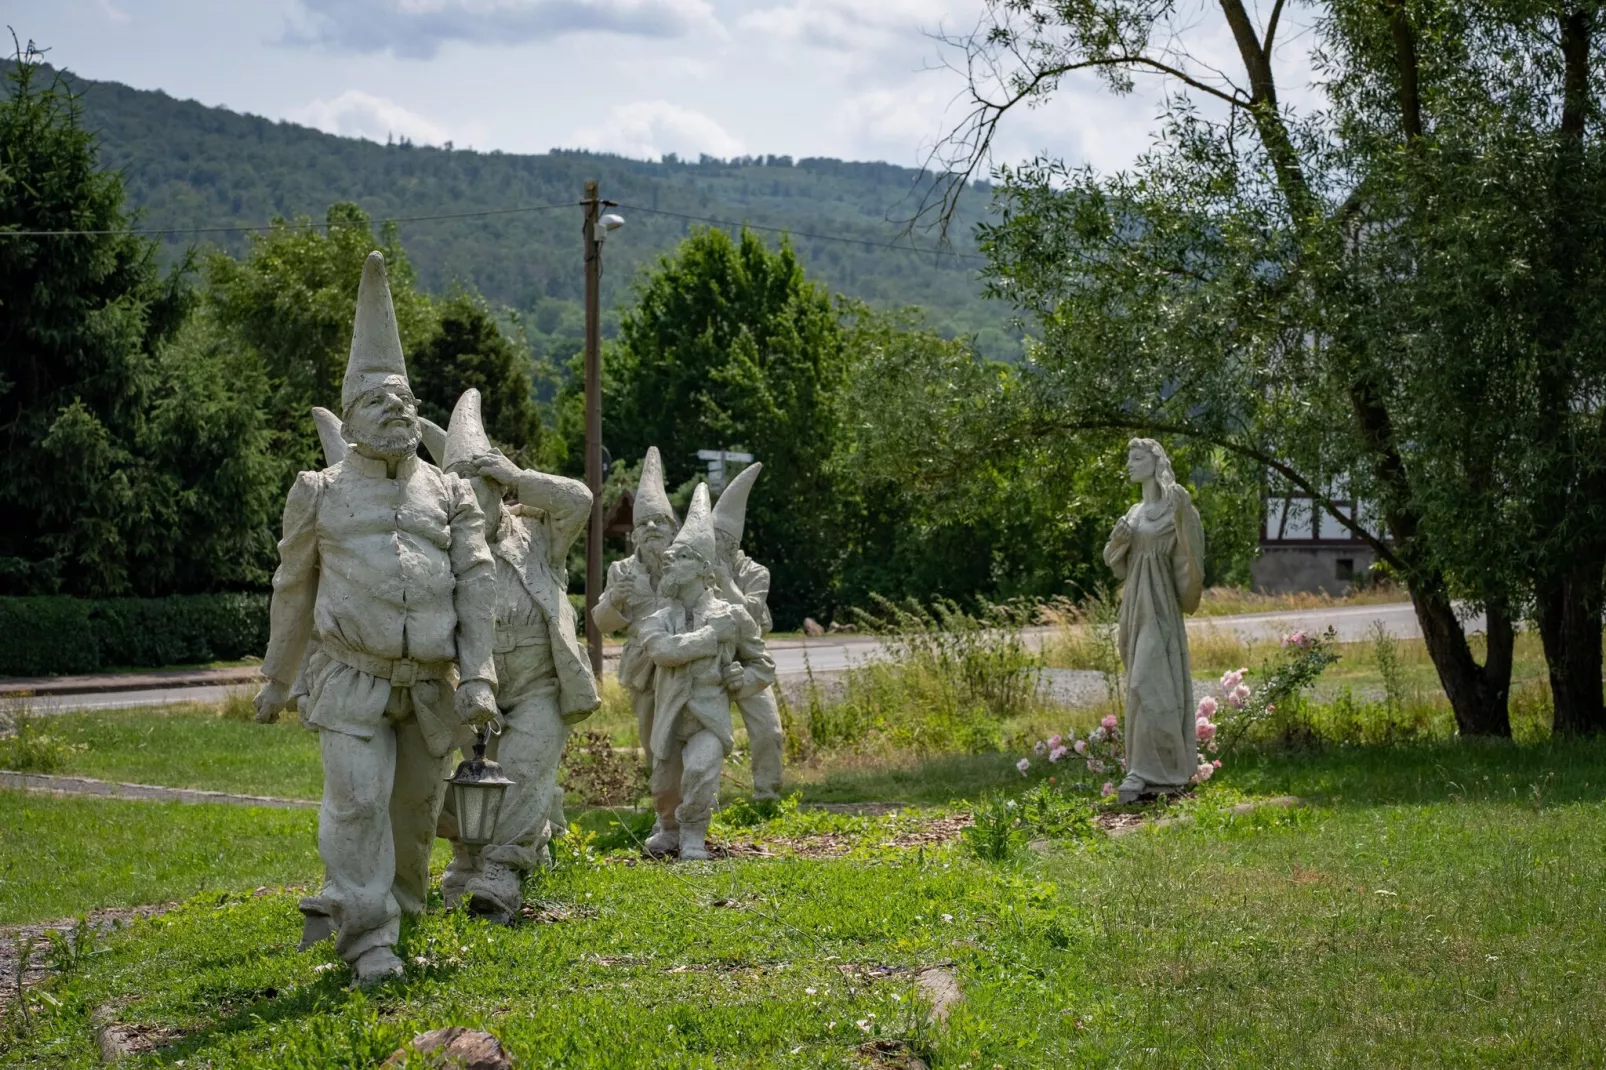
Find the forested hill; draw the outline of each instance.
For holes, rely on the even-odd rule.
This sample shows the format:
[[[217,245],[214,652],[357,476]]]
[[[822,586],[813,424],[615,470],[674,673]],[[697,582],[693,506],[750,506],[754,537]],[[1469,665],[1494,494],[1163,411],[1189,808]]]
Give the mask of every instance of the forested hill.
[[[981,298],[976,258],[887,248],[919,198],[920,171],[886,164],[786,158],[649,162],[576,151],[523,155],[372,143],[175,99],[164,93],[74,77],[89,126],[99,132],[104,162],[126,173],[128,194],[147,227],[195,227],[261,223],[277,216],[322,218],[331,202],[354,200],[376,219],[577,203],[587,179],[596,179],[628,223],[606,243],[605,309],[627,299],[629,283],[699,223],[685,215],[787,228],[810,276],[833,290],[885,307],[919,305],[945,334],[975,334],[983,353],[1009,359],[1020,351],[1005,308]],[[521,312],[525,327],[544,356],[563,357],[580,331],[582,285],[579,207],[401,224],[403,242],[424,286],[439,293],[458,280]],[[971,190],[954,231],[954,252],[975,254],[971,228],[986,206],[987,192]],[[246,243],[241,235],[175,235],[166,239],[169,253],[209,241],[237,253]],[[810,235],[854,238],[866,244],[832,241]],[[935,239],[927,233],[913,240],[930,249]]]

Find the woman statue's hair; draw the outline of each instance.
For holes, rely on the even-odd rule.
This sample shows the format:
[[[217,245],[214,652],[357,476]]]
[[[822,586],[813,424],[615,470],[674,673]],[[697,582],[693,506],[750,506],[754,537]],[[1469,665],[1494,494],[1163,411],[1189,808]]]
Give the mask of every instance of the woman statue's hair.
[[[1159,442],[1150,438],[1136,437],[1129,440],[1129,449],[1142,449],[1151,454],[1155,460],[1155,477],[1163,493],[1169,497],[1171,488],[1178,486],[1173,467],[1166,452]]]
[[[1189,574],[1185,582],[1179,584],[1179,595],[1185,612],[1193,612],[1197,607],[1202,593],[1203,571],[1203,534],[1200,516],[1187,490],[1177,482],[1169,457],[1158,441],[1148,438],[1136,437],[1129,440],[1129,450],[1140,449],[1147,451],[1155,460],[1155,479],[1160,489],[1163,501],[1176,517],[1178,538],[1185,548],[1189,562]]]

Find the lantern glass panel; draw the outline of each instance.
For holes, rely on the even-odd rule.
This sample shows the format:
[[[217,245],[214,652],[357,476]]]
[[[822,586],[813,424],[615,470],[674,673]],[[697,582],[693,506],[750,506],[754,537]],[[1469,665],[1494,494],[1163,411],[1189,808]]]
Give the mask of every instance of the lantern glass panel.
[[[489,836],[485,834],[489,831],[485,819],[485,797],[493,793],[493,789],[476,785],[454,785],[460,837],[467,844],[475,845],[489,843]]]

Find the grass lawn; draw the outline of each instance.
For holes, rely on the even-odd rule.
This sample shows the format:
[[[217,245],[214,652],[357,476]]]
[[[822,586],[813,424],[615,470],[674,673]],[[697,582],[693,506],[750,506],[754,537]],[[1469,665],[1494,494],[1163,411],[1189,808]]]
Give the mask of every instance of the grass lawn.
[[[304,878],[313,870],[310,815],[231,811],[228,819],[198,816],[218,808],[51,801],[24,844],[6,836],[7,879],[47,841],[59,852],[50,870],[80,869],[80,885],[127,886],[103,840],[143,836],[149,852],[188,850],[180,869],[204,888],[234,887],[112,937],[50,985],[24,1029],[13,1014],[0,1066],[98,1066],[90,1015],[100,1006],[166,1040],[139,1065],[234,1067],[373,1067],[412,1033],[451,1023],[492,1028],[526,1067],[874,1066],[862,1045],[892,1041],[938,1067],[1600,1066],[1606,1051],[1606,745],[1455,744],[1246,756],[1224,769],[1191,806],[1198,822],[1110,840],[1093,835],[991,864],[953,844],[887,848],[892,820],[792,812],[738,833],[755,841],[794,845],[829,831],[851,858],[779,857],[671,867],[573,851],[529,889],[545,920],[506,930],[436,912],[405,931],[408,978],[369,995],[350,992],[327,944],[299,954],[294,894],[249,895],[255,885]],[[966,998],[943,1025],[927,1025],[913,969],[951,963]],[[1230,816],[1221,803],[1289,790],[1312,799],[1311,807]],[[964,772],[960,760],[932,777],[988,783],[994,768]],[[206,827],[226,832],[226,850],[198,840]]]
[[[315,844],[317,812],[60,797],[0,790],[0,925],[63,918],[99,908],[162,903],[204,892],[315,880],[321,872]]]
[[[52,772],[117,781],[316,800],[323,792],[318,737],[291,719],[272,726],[221,716],[217,707],[186,705],[167,708],[73,712],[36,719],[35,727],[68,745],[61,766]]]

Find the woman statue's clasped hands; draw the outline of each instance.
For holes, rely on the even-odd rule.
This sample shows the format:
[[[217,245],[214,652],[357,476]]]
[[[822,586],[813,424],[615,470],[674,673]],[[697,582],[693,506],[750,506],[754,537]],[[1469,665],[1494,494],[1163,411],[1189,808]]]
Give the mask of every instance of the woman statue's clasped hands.
[[[1119,649],[1127,674],[1125,705],[1126,776],[1119,786],[1119,802],[1133,802],[1145,796],[1177,793],[1186,789],[1198,766],[1192,685],[1184,613],[1196,610],[1202,593],[1204,540],[1200,519],[1187,491],[1177,483],[1166,451],[1153,439],[1135,438],[1129,444],[1127,463],[1130,479],[1142,485],[1142,498],[1115,525],[1103,554],[1106,563],[1124,583],[1119,618]]]

